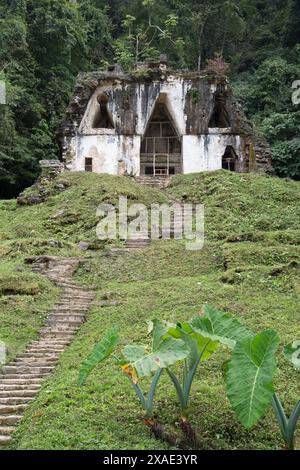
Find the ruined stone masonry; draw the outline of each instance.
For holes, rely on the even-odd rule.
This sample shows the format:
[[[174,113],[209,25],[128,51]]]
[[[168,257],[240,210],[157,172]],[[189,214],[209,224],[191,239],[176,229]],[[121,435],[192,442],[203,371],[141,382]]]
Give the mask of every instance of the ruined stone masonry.
[[[126,73],[118,66],[110,66],[108,70],[91,73],[81,73],[78,78],[75,91],[58,134],[61,151],[61,157],[66,169],[73,171],[89,171],[119,175],[130,175],[138,177],[167,177],[180,173],[191,173],[224,169],[239,172],[265,172],[271,169],[271,149],[264,140],[255,135],[251,124],[247,119],[240,104],[234,97],[227,78],[207,70],[202,72],[176,71],[170,69],[164,59],[157,63],[141,63],[133,73]]]

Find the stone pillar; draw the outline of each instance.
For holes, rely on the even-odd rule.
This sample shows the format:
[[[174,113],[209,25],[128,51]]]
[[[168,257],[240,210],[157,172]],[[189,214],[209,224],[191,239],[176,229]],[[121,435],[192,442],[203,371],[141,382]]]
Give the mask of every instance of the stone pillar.
[[[42,170],[41,176],[44,177],[53,178],[59,175],[65,168],[64,169],[64,164],[58,160],[41,160],[39,163]]]

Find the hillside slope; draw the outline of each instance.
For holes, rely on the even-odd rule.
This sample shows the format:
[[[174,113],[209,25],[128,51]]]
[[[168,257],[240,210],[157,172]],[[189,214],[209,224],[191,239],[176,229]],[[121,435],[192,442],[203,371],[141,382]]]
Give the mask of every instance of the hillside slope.
[[[131,178],[79,173],[62,175],[45,186],[28,189],[23,202],[44,200],[38,204],[20,206],[14,201],[1,202],[0,254],[1,258],[0,282],[1,302],[0,338],[8,343],[11,358],[35,335],[47,311],[60,293],[41,276],[31,273],[25,261],[29,257],[44,254],[81,257],[86,260],[76,275],[77,283],[96,288],[97,298],[88,318],[70,347],[63,355],[54,376],[45,384],[37,400],[29,407],[12,444],[15,449],[156,449],[166,447],[151,437],[140,419],[141,412],[125,376],[110,361],[96,369],[85,388],[78,388],[76,384],[80,364],[107,327],[118,324],[123,344],[144,339],[145,321],[157,317],[169,320],[189,319],[200,311],[205,302],[230,312],[256,331],[270,327],[276,327],[285,343],[300,336],[299,305],[300,283],[299,263],[300,259],[300,183],[257,175],[243,175],[221,171],[215,173],[174,177],[167,193],[181,201],[200,202],[205,205],[206,236],[204,249],[196,252],[186,251],[184,241],[156,241],[143,251],[113,252],[96,237],[95,227],[97,222],[96,209],[101,202],[117,204],[119,195],[127,195],[130,201],[149,204],[167,202],[167,197],[163,193],[140,186]],[[195,382],[191,410],[192,421],[198,432],[203,448],[242,449],[272,449],[280,447],[281,441],[271,412],[252,431],[247,431],[238,424],[227,402],[220,364],[227,356],[222,350],[202,367]],[[177,413],[176,397],[166,376],[159,389],[158,408],[163,410],[161,419],[172,432],[179,433],[174,417]],[[292,369],[281,358],[275,384],[289,409],[298,396],[296,377]],[[89,242],[89,249],[83,252],[77,244],[82,241]]]

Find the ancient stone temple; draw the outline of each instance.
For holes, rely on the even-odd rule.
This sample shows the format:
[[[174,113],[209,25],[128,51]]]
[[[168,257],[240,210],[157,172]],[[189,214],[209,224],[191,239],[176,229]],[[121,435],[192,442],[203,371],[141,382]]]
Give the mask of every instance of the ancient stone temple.
[[[255,134],[239,103],[234,97],[226,77],[207,71],[198,72],[182,71],[175,71],[169,68],[165,60],[155,63],[141,63],[133,73],[126,73],[117,65],[111,66],[105,71],[80,74],[76,86],[75,92],[58,133],[62,160],[66,168],[72,171],[88,171],[121,175],[166,177],[180,173],[191,173],[224,169],[239,172],[247,172],[251,171],[264,172],[271,168],[271,153],[268,144]]]

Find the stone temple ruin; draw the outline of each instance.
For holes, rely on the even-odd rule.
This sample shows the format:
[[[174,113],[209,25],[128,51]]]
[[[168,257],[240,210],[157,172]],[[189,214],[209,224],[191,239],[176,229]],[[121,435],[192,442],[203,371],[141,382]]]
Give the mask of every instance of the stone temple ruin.
[[[141,63],[133,73],[125,73],[119,65],[108,67],[107,71],[79,74],[75,92],[58,133],[62,161],[66,169],[73,171],[87,171],[117,175],[128,175],[147,178],[156,177],[162,178],[181,173],[185,174],[223,169],[238,172],[267,172],[271,167],[271,152],[267,143],[255,134],[239,103],[234,97],[227,78],[208,71],[195,72],[170,70],[166,61],[162,58],[158,63]]]

